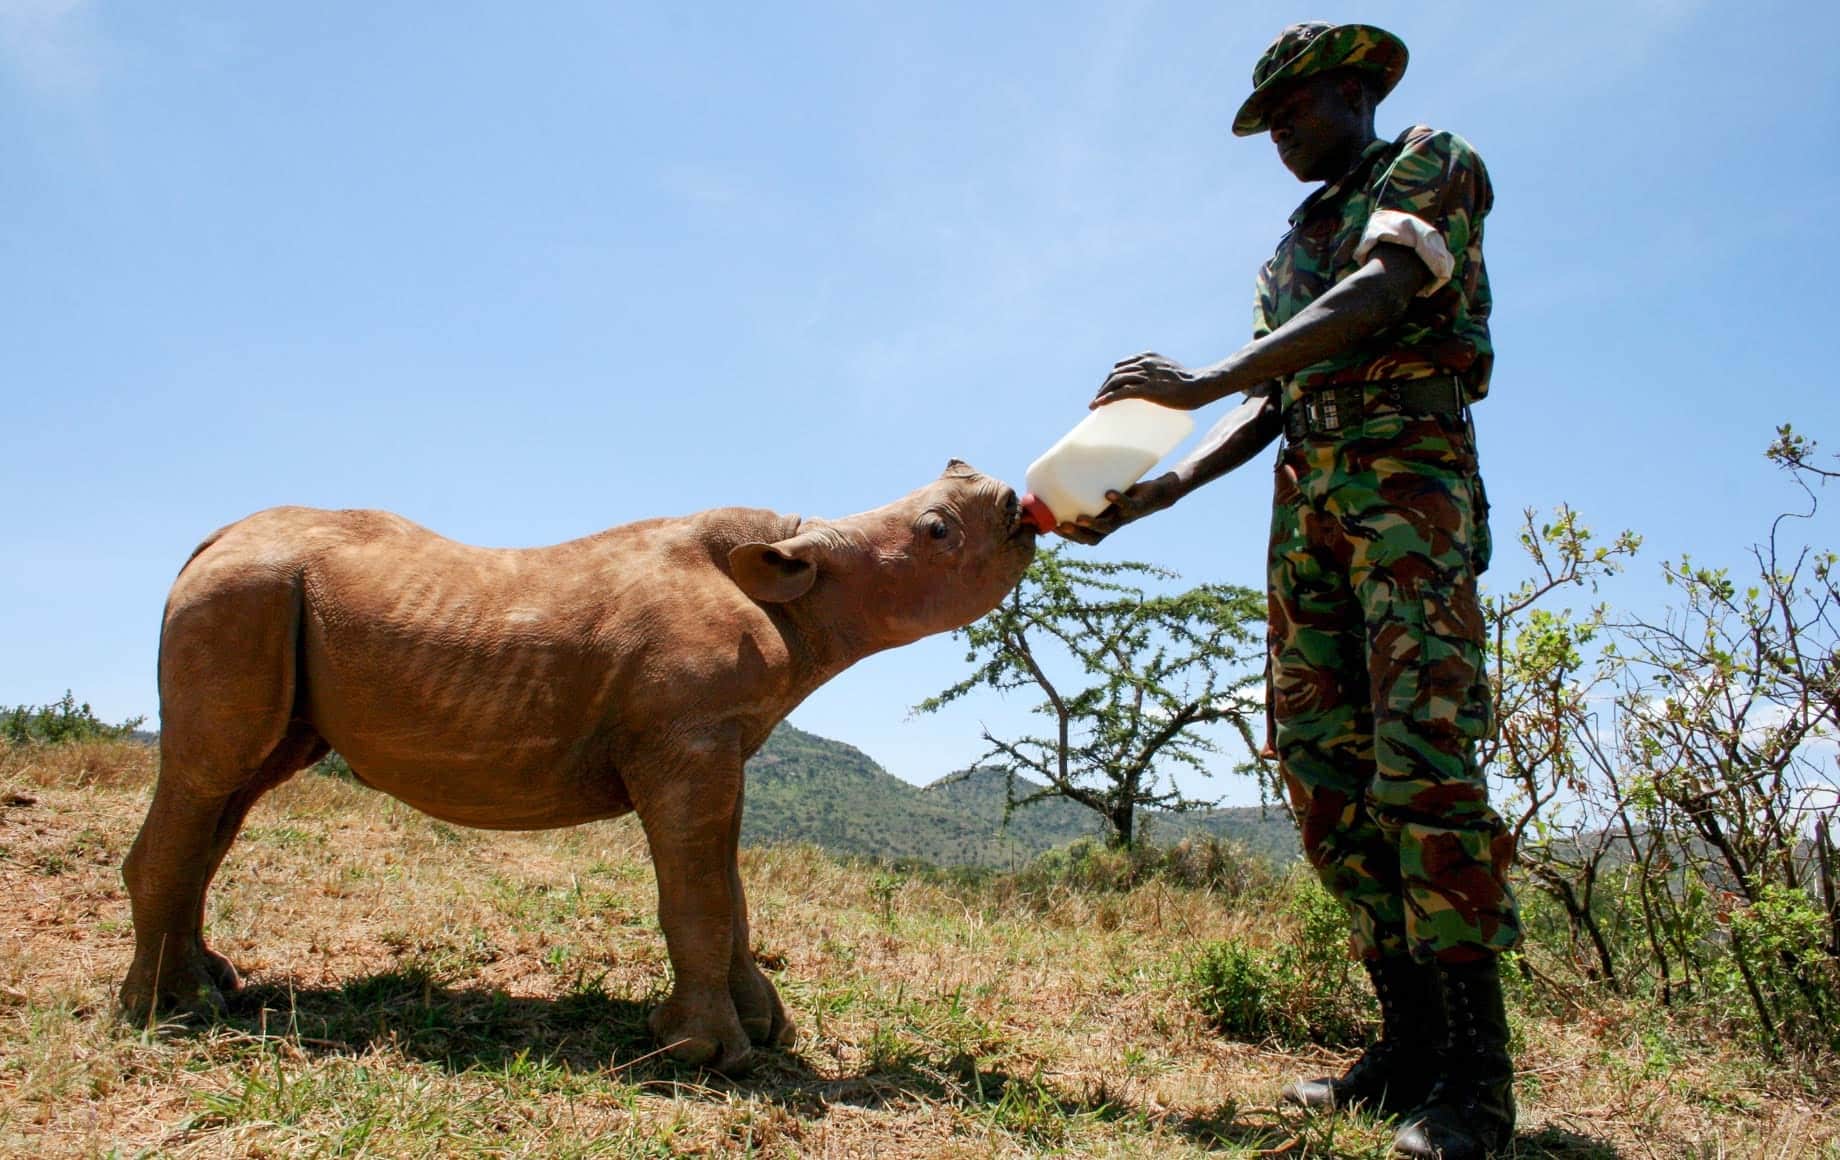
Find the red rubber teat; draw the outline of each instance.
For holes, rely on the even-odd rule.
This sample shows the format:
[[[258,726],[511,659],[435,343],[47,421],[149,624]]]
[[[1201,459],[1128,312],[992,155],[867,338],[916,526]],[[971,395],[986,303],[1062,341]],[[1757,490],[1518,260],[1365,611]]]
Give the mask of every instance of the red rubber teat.
[[[1021,497],[1020,504],[1023,514],[1023,521],[1033,526],[1038,533],[1046,533],[1055,529],[1059,522],[1046,503],[1032,493],[1027,493]]]

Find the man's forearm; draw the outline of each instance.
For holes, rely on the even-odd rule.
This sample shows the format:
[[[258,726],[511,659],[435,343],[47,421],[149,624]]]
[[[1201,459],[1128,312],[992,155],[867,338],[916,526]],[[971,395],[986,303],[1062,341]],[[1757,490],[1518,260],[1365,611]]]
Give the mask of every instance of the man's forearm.
[[[1282,427],[1276,383],[1232,410],[1209,430],[1198,447],[1170,470],[1136,484],[1121,492],[1107,492],[1110,505],[1103,512],[1059,525],[1058,532],[1079,543],[1096,544],[1118,528],[1174,504],[1195,489],[1244,463],[1270,443]]]
[[[1199,444],[1172,469],[1178,480],[1181,494],[1185,495],[1205,484],[1236,469],[1271,444],[1283,427],[1275,382],[1266,389],[1255,388],[1247,399],[1224,416],[1208,431]]]
[[[1376,248],[1374,257],[1273,332],[1249,344],[1219,362],[1195,372],[1196,381],[1205,384],[1211,401],[1251,384],[1282,378],[1345,352],[1396,322],[1404,313],[1416,293],[1430,280],[1430,272],[1411,250],[1384,243]]]

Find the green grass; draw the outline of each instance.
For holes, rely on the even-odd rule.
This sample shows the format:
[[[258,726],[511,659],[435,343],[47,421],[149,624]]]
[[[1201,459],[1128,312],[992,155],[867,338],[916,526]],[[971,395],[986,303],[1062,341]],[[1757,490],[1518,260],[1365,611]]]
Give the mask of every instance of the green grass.
[[[117,864],[146,808],[146,779],[106,769],[106,754],[88,755],[81,786],[33,783],[38,802],[0,815],[0,875],[18,935],[0,942],[0,1155],[218,1156],[1183,1156],[1386,1156],[1391,1129],[1364,1115],[1308,1115],[1272,1105],[1285,1079],[1342,1068],[1372,1012],[1359,974],[1342,962],[1320,891],[1308,877],[1221,878],[1175,864],[1127,867],[1094,850],[1012,874],[951,873],[844,862],[804,845],[744,851],[757,951],[801,1028],[793,1050],[763,1053],[753,1073],[731,1078],[674,1067],[655,1054],[644,1017],[669,984],[645,847],[631,819],[547,834],[478,833],[440,825],[337,778],[299,778],[258,807],[211,897],[211,943],[245,969],[248,986],[218,1024],[123,1025],[109,1012],[132,940]],[[1523,1119],[1519,1156],[1817,1155],[1840,1146],[1832,1064],[1771,1067],[1699,1022],[1605,996],[1572,1006],[1517,981],[1513,993]],[[1223,1020],[1211,1002],[1226,995],[1257,1004],[1270,1021],[1326,1003],[1355,1033],[1293,1035]],[[1228,947],[1253,973],[1230,984],[1201,966]]]

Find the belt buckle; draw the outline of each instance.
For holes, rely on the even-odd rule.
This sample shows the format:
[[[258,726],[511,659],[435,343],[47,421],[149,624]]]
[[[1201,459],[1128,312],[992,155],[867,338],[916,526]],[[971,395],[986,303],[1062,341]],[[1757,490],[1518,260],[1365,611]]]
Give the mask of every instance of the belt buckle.
[[[1335,387],[1312,392],[1304,397],[1306,422],[1311,433],[1327,433],[1341,428],[1341,408]]]

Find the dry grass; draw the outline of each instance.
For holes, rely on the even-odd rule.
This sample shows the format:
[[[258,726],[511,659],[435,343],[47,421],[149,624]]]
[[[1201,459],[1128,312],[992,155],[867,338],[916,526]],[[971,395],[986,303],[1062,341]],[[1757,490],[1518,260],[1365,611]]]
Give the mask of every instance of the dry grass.
[[[1344,1063],[1333,1053],[1289,1054],[1223,1039],[1204,1025],[1185,992],[1182,966],[1199,943],[1232,935],[1263,938],[1276,920],[1261,908],[1154,881],[1124,895],[955,886],[843,864],[801,847],[749,851],[745,857],[757,942],[802,1029],[796,1051],[766,1054],[755,1073],[737,1081],[674,1068],[651,1056],[642,1015],[666,983],[648,860],[631,820],[526,836],[453,830],[353,784],[301,776],[258,806],[209,899],[211,943],[243,968],[250,985],[230,1018],[215,1027],[126,1026],[112,1017],[114,987],[129,958],[130,928],[117,868],[147,805],[152,755],[123,745],[1,754],[0,871],[12,920],[0,949],[0,1153],[37,1155],[591,1155],[944,1156],[1386,1155],[1387,1128],[1363,1117],[1304,1117],[1269,1105],[1284,1078]],[[1642,1010],[1605,1007],[1553,1016],[1519,1012],[1523,1156],[1802,1156],[1840,1151],[1832,1082],[1756,1064]]]

